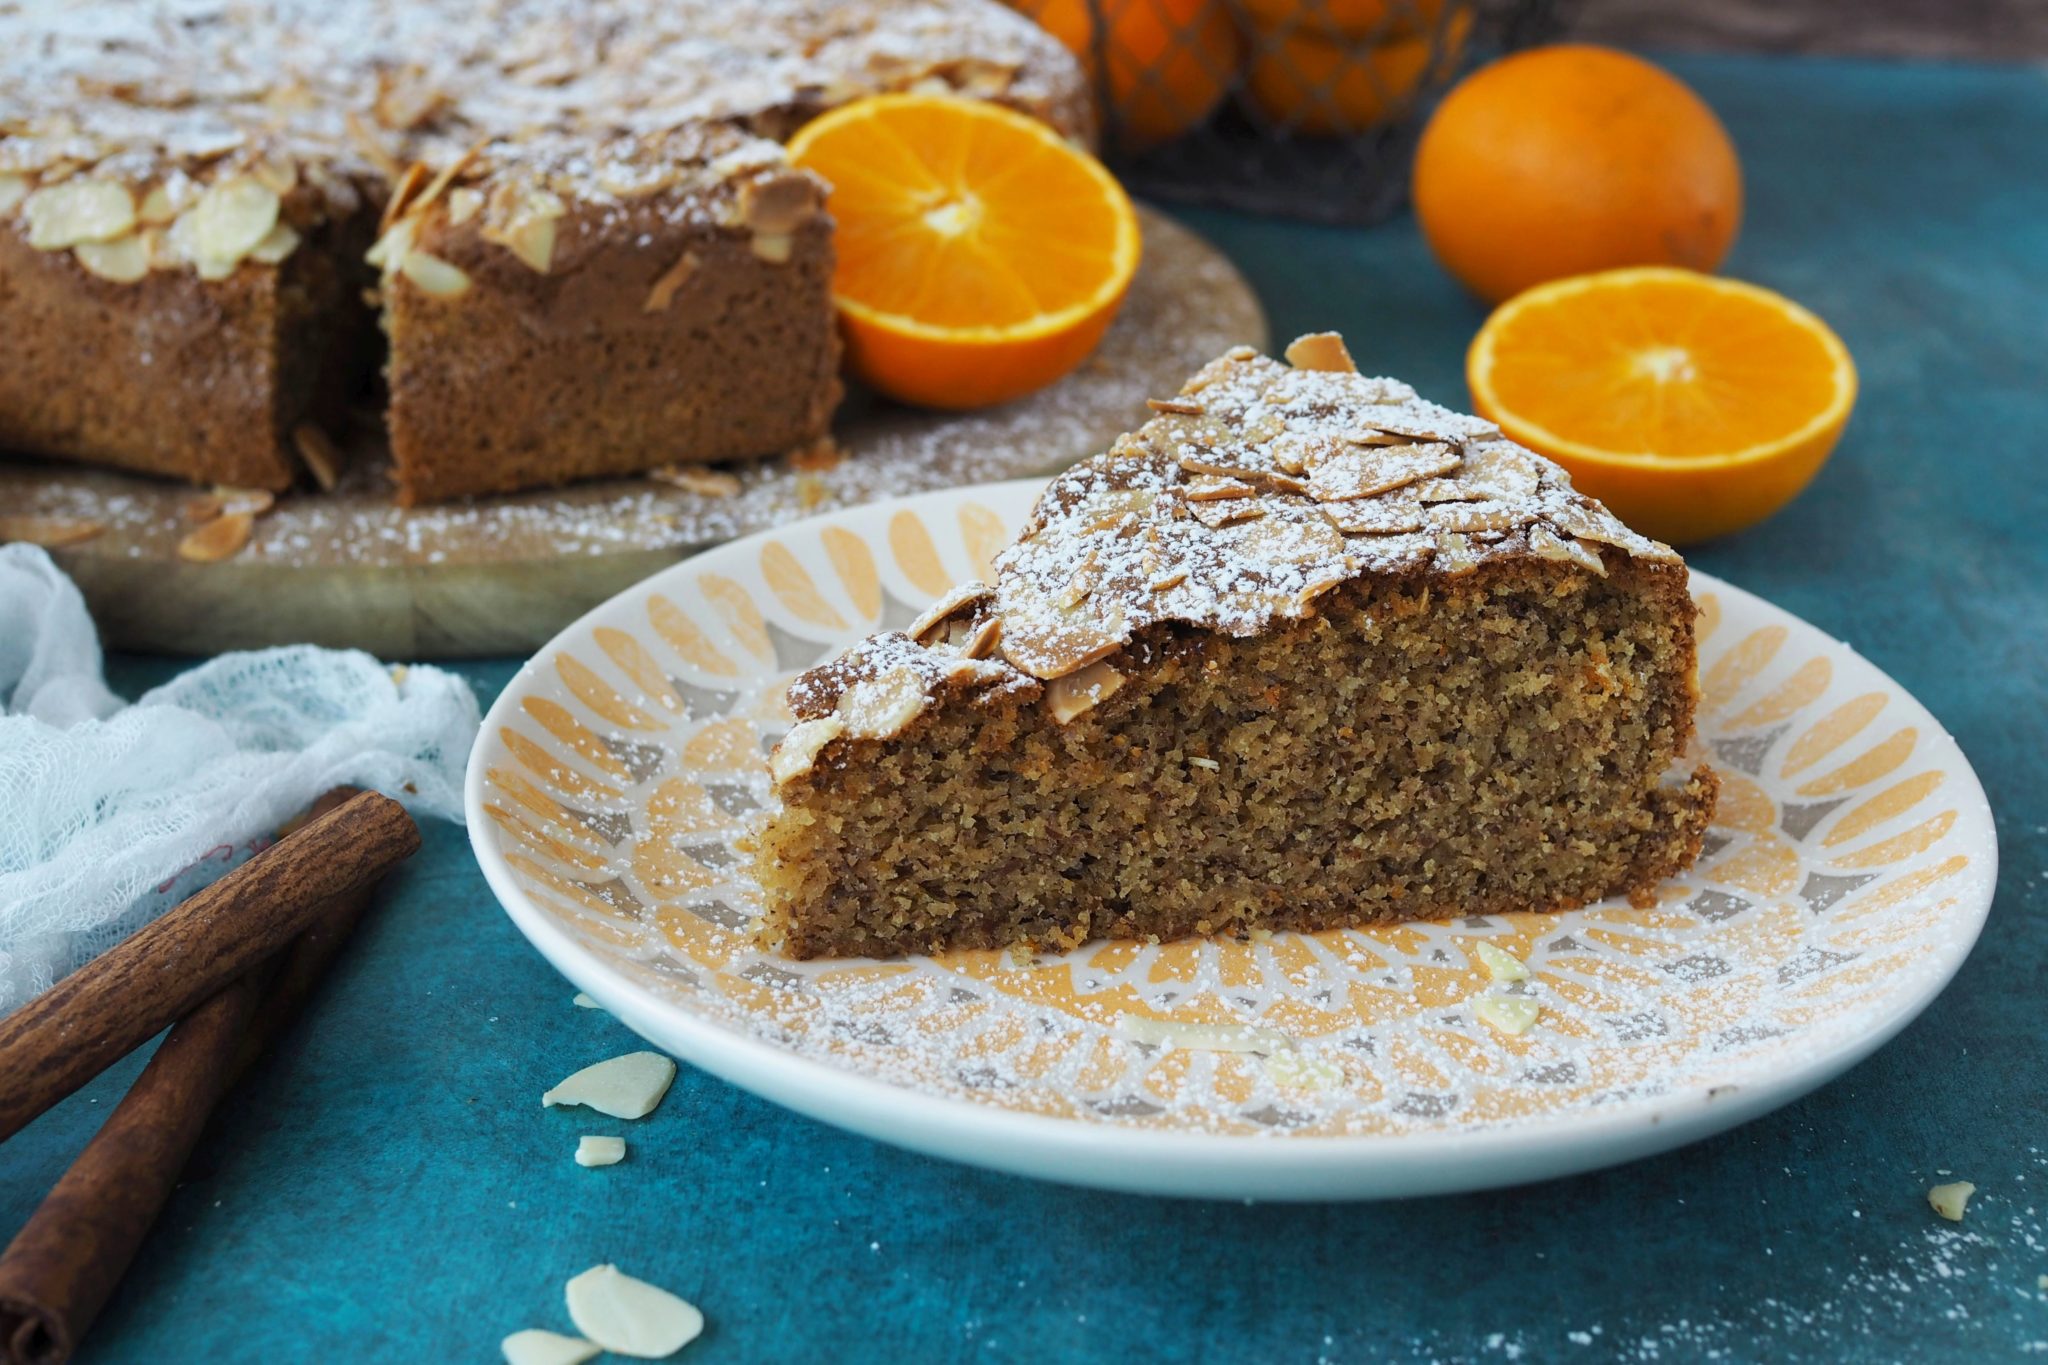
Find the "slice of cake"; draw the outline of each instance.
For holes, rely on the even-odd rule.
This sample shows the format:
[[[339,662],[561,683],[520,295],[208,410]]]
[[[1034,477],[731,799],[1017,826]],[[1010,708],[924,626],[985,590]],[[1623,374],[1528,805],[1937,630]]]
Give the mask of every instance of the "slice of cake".
[[[788,699],[798,720],[771,759],[781,807],[765,820],[756,854],[769,934],[798,958],[1294,929],[1573,907],[1616,894],[1638,897],[1696,860],[1717,790],[1711,770],[1682,771],[1696,700],[1693,612],[1683,561],[1572,490],[1564,473],[1481,422],[1420,401],[1404,384],[1359,376],[1333,334],[1290,346],[1291,368],[1241,348],[1204,369],[1145,426],[1051,483],[990,584],[958,588],[905,633],[881,634],[794,681]]]
[[[781,146],[719,125],[693,125],[671,132],[597,142],[557,136],[490,144],[429,176],[420,169],[372,256],[382,269],[391,445],[401,502],[412,503],[631,473],[674,462],[723,460],[797,448],[824,435],[840,395],[837,334],[831,301],[832,243],[823,182],[787,165]]]

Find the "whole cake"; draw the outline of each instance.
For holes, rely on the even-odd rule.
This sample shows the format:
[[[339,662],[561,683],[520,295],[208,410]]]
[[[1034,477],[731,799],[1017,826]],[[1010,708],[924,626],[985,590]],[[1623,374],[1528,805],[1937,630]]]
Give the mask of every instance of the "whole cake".
[[[1204,368],[1142,428],[1050,483],[991,584],[960,587],[905,632],[881,634],[794,680],[788,698],[797,721],[771,757],[780,807],[766,819],[755,850],[770,934],[794,957],[1075,944],[1101,937],[1157,938],[1567,908],[1614,895],[1638,896],[1696,860],[1717,792],[1710,768],[1683,769],[1696,704],[1694,618],[1683,561],[1572,490],[1565,473],[1478,420],[1420,401],[1404,384],[1357,375],[1336,336],[1301,338],[1282,364],[1241,348]]]
[[[1058,42],[991,0],[161,0],[0,4],[0,447],[234,487],[285,489],[379,362],[379,324],[388,342],[390,429],[400,497],[419,501],[792,449],[822,436],[839,395],[823,185],[786,165],[778,141],[824,109],[877,90],[939,90],[1006,102],[1083,139],[1092,134],[1084,77]]]

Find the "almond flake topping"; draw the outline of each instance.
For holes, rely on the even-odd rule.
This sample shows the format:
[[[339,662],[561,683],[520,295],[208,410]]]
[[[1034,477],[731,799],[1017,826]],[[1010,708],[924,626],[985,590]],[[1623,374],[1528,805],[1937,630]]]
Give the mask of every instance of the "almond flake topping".
[[[1332,331],[1300,336],[1285,349],[1285,360],[1299,370],[1356,373],[1357,368],[1340,335]]]
[[[1456,470],[1462,459],[1449,445],[1426,444],[1410,446],[1349,449],[1319,464],[1310,471],[1307,490],[1317,501],[1332,502],[1371,497],[1398,489],[1425,478]]]
[[[1571,487],[1562,470],[1503,439],[1489,424],[1425,403],[1397,381],[1364,377],[1343,368],[1290,368],[1246,350],[1206,366],[1185,388],[1200,413],[1166,412],[1050,481],[1014,544],[997,556],[993,590],[978,585],[917,624],[914,638],[887,633],[800,677],[790,686],[790,707],[806,719],[832,715],[843,701],[893,673],[925,703],[964,687],[975,696],[1044,698],[1047,709],[1070,716],[1102,668],[1125,676],[1144,650],[1119,655],[1138,633],[1167,622],[1242,638],[1315,613],[1321,596],[1353,580],[1394,573],[1455,577],[1501,559],[1551,557],[1602,572],[1594,541],[1647,563],[1677,563],[1671,550],[1637,535]],[[986,630],[995,655],[969,658],[958,651]],[[1328,348],[1311,347],[1307,358],[1331,360]]]
[[[1204,410],[1201,404],[1188,399],[1167,399],[1147,398],[1146,403],[1148,408],[1157,413],[1196,416],[1203,416]]]

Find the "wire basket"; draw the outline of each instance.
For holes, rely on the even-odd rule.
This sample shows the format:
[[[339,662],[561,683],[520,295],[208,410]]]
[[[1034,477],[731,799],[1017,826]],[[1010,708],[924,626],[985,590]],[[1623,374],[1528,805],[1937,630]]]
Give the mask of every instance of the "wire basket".
[[[1158,200],[1208,204],[1329,223],[1366,223],[1384,219],[1405,202],[1409,165],[1425,116],[1443,91],[1480,58],[1552,38],[1562,30],[1561,0],[1010,0],[1074,50],[1095,85],[1104,158],[1134,192]]]

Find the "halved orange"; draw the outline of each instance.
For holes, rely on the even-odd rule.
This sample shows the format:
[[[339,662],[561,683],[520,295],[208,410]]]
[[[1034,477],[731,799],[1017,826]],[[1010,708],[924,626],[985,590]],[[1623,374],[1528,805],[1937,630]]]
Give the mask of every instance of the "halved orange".
[[[1476,409],[1513,439],[1565,465],[1578,489],[1603,501],[1633,528],[1672,544],[1693,543],[1752,525],[1777,511],[1811,481],[1836,444],[1855,401],[1858,376],[1846,346],[1816,315],[1780,295],[1757,286],[1668,267],[1637,267],[1573,277],[1528,289],[1497,308],[1467,351],[1467,377]]]
[[[829,210],[837,222],[834,290],[853,374],[885,395],[926,406],[959,410],[1004,402],[1043,388],[1072,370],[1096,347],[1122,302],[1140,259],[1139,229],[1129,198],[1104,166],[1036,119],[986,102],[931,95],[881,95],[849,103],[805,126],[789,144],[790,159],[830,181]]]

